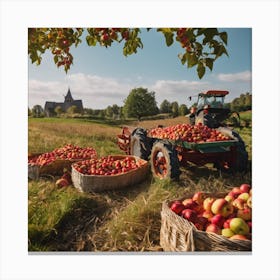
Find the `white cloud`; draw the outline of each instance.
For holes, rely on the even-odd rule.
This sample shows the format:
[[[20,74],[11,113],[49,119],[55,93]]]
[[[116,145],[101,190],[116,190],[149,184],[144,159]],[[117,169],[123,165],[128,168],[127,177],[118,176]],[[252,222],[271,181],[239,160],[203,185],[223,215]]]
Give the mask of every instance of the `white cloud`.
[[[236,97],[247,91],[251,92],[249,84],[246,89],[244,85],[244,81],[249,80],[251,76],[251,72],[248,71],[236,74],[221,74],[217,76],[219,80],[230,82],[226,87],[218,83],[214,84],[208,81],[171,80],[158,80],[151,84],[147,84],[137,79],[133,81],[129,80],[120,80],[113,78],[94,75],[88,75],[81,73],[67,75],[64,81],[58,81],[50,82],[34,80],[29,80],[29,106],[31,109],[34,105],[38,104],[44,107],[45,101],[50,101],[63,102],[64,96],[67,92],[69,86],[74,99],[82,99],[84,107],[98,109],[106,108],[109,105],[115,104],[122,106],[124,101],[132,88],[139,87],[143,87],[156,93],[156,99],[158,106],[166,99],[171,102],[176,101],[180,104],[185,104],[190,107],[191,103],[187,100],[189,96],[193,96],[202,91],[210,89],[225,89],[231,92],[229,99]]]
[[[245,71],[243,72],[227,74],[218,74],[217,76],[220,81],[231,82],[250,82],[252,78],[252,74],[251,71]]]
[[[165,99],[166,99],[171,102],[176,101],[180,104],[184,103],[185,105],[187,101],[187,97],[195,95],[202,91],[207,90],[210,86],[208,82],[197,81],[179,80],[159,80],[149,87],[149,90],[152,90],[156,92],[156,98],[158,102],[158,106]]]

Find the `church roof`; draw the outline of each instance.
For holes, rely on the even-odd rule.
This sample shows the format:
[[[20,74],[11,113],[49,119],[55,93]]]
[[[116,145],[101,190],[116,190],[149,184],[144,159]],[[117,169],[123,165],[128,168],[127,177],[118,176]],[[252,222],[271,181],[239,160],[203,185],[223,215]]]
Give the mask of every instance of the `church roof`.
[[[65,100],[69,100],[73,101],[74,100],[71,94],[70,88],[68,88],[68,91],[65,97]]]

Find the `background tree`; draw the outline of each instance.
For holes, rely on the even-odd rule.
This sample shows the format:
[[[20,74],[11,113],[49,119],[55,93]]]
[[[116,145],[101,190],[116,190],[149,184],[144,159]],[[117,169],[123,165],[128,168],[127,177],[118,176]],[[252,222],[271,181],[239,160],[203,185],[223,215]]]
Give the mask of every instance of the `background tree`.
[[[76,105],[74,105],[70,106],[67,110],[67,113],[70,114],[75,114],[79,113],[79,111]]]
[[[171,113],[171,105],[169,101],[165,99],[161,104],[160,107],[160,113]]]
[[[171,103],[171,113],[173,117],[177,117],[179,114],[179,106],[177,101],[175,101]]]
[[[31,116],[32,114],[32,113],[29,107],[28,108],[28,116]]]
[[[112,106],[113,115],[113,119],[119,118],[120,116],[120,107],[118,105],[114,104]]]
[[[62,113],[63,112],[61,106],[56,106],[56,108],[54,110],[57,116],[60,116]]]
[[[159,111],[159,110],[156,103],[155,96],[155,92],[148,92],[148,89],[146,89],[139,87],[141,88],[136,88],[131,90],[129,94],[124,103],[125,103],[123,108],[125,116],[128,117],[136,117],[140,122],[140,119],[144,116],[149,116],[156,115]]]
[[[82,41],[81,36],[86,32],[85,36],[88,46],[94,46],[98,45],[108,48],[114,43],[123,43],[123,54],[126,56],[136,53],[139,48],[143,48],[143,44],[140,36],[142,31],[149,31],[151,28],[142,29],[138,28],[28,28],[28,54],[32,63],[40,64],[42,60],[42,55],[46,50],[50,50],[53,55],[54,62],[58,67],[63,66],[66,73],[70,68],[73,63],[73,56],[69,49],[74,45],[76,48]],[[216,28],[157,28],[156,31],[164,34],[165,42],[168,47],[172,45],[174,41],[180,44],[183,50],[178,56],[182,64],[187,66],[188,68],[196,66],[197,74],[199,78],[203,77],[205,73],[206,67],[212,71],[214,63],[217,59],[223,55],[228,55],[226,48],[227,42],[227,32],[221,32]]]
[[[44,111],[42,107],[43,106],[38,105],[34,105],[36,106],[33,106],[32,111],[32,116],[35,117],[44,117]]]
[[[112,106],[109,105],[105,110],[105,114],[107,118],[112,118],[113,116],[113,111]]]
[[[184,116],[189,113],[189,111],[186,105],[185,104],[181,104],[179,107],[179,114],[180,116]]]

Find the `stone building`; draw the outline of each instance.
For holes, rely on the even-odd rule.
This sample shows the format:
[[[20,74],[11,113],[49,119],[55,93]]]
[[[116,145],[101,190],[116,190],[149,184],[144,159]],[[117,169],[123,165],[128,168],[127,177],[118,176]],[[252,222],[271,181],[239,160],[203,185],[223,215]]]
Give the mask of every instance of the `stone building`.
[[[68,88],[68,91],[65,97],[65,98],[64,102],[56,102],[48,101],[46,102],[44,107],[44,111],[47,117],[50,117],[56,115],[55,110],[55,108],[59,106],[60,107],[62,112],[65,113],[71,106],[75,106],[77,107],[77,111],[81,113],[83,112],[83,107],[82,100],[74,100],[71,93],[70,88]]]

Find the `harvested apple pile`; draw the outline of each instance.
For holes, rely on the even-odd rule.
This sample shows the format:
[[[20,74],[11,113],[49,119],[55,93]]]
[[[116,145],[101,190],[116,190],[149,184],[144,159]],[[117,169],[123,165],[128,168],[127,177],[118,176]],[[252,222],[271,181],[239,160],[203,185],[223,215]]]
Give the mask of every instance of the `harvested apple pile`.
[[[108,157],[104,157],[97,159],[84,160],[76,163],[72,165],[73,168],[79,172],[85,175],[116,175],[128,172],[129,171],[139,168],[141,165],[141,163],[136,161],[135,158],[131,157],[125,157],[122,159],[116,159],[115,160],[113,156],[106,156]]]
[[[184,200],[177,200],[172,202],[170,208],[172,211],[186,219],[193,224],[198,230],[215,233],[232,239],[247,240],[251,240],[252,228],[252,190],[250,184],[242,184],[240,187],[234,187],[224,198],[218,198],[212,197],[205,193],[201,192],[196,192],[192,198],[188,198]]]
[[[47,165],[58,159],[68,160],[97,158],[96,157],[97,155],[95,149],[88,147],[84,148],[70,144],[68,144],[63,147],[59,148],[56,149],[51,152],[44,153],[37,157],[28,160],[29,164],[42,166]]]
[[[215,142],[216,141],[224,141],[233,140],[227,136],[222,134],[222,133],[215,129],[210,128],[200,123],[195,125],[185,124],[178,124],[174,126],[164,127],[165,128],[160,127],[151,129],[148,134],[150,137],[155,138],[175,140],[180,140],[193,143]]]

